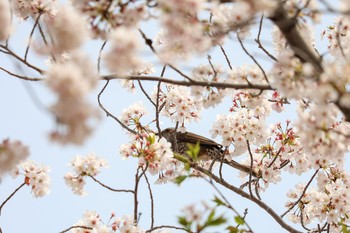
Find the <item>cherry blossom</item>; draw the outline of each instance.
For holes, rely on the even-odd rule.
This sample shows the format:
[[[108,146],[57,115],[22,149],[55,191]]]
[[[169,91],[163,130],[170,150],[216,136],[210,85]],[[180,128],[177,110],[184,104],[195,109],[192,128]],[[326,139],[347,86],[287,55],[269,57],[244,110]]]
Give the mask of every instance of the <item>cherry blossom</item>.
[[[154,175],[159,173],[160,171],[165,170],[172,161],[173,153],[171,149],[171,144],[164,138],[159,139],[152,133],[149,134],[145,133],[141,133],[133,136],[132,142],[127,144],[123,144],[120,148],[120,152],[123,158],[135,157],[139,159],[139,166],[147,167],[149,172]]]
[[[98,157],[93,153],[90,153],[89,155],[83,156],[78,155],[73,159],[69,165],[74,168],[73,169],[73,173],[68,173],[64,176],[65,182],[72,190],[74,194],[80,195],[84,195],[87,193],[83,190],[85,183],[85,177],[88,176],[95,176],[99,174],[101,168],[107,167],[107,163],[105,160]]]
[[[168,85],[166,88],[166,92],[161,92],[159,98],[159,103],[160,105],[164,104],[164,109],[160,112],[164,115],[168,117],[174,122],[179,122],[183,126],[188,123],[199,120],[200,115],[202,108],[203,103],[201,101],[197,101],[194,97],[190,95],[190,89],[186,87]],[[153,93],[153,98],[156,98],[156,92]]]
[[[202,53],[208,50],[211,45],[211,39],[206,33],[206,25],[199,19],[197,15],[204,7],[204,0],[187,0],[183,1],[171,0],[162,0],[158,3],[162,11],[161,22],[164,28],[161,33],[161,37],[160,41],[164,42],[158,47],[159,55],[163,62],[170,63],[183,58],[187,59],[192,53]]]
[[[97,82],[97,75],[90,62],[85,55],[79,52],[74,53],[69,55],[69,58],[60,62],[52,63],[46,73],[47,77],[46,82],[49,87],[58,94],[58,100],[51,108],[57,119],[58,123],[62,125],[64,129],[59,129],[51,132],[50,136],[52,140],[63,144],[69,143],[82,144],[87,137],[92,133],[93,129],[89,122],[92,119],[97,119],[98,115],[96,109],[87,100],[87,95],[95,86]]]
[[[10,5],[8,0],[0,0],[0,41],[5,40],[10,36],[11,30],[11,16]]]
[[[63,52],[68,52],[75,49],[79,48],[88,37],[87,25],[80,14],[71,6],[60,6],[57,10],[57,14],[53,17],[46,18],[45,20],[48,29],[55,42],[50,51],[59,54]],[[69,25],[69,27],[66,26]]]
[[[26,159],[29,155],[29,150],[27,146],[23,145],[21,141],[5,139],[0,145],[0,177],[15,168],[22,160]]]
[[[57,4],[56,0],[33,0],[29,1],[25,0],[15,0],[11,1],[14,11],[16,14],[18,16],[25,19],[26,18],[30,16],[34,18],[36,17],[40,14],[46,15],[50,17],[54,15],[57,11],[56,4],[57,6]]]
[[[143,64],[142,60],[136,56],[137,51],[140,49],[140,45],[138,41],[138,35],[136,30],[126,27],[119,27],[111,32],[109,35],[109,39],[111,42],[111,47],[109,51],[105,54],[104,59],[106,63],[107,68],[111,71],[116,73],[119,75],[125,75],[131,73],[130,71],[136,71],[142,68]]]
[[[147,114],[147,111],[145,107],[139,102],[140,103],[135,103],[127,108],[123,110],[120,120],[127,126],[131,126],[134,125],[136,129],[137,128],[140,126],[140,120],[143,116]]]
[[[37,197],[42,197],[46,195],[50,192],[49,185],[50,187],[50,178],[48,175],[49,170],[50,172],[50,168],[44,165],[42,165],[38,164],[31,160],[26,160],[19,164],[17,168],[13,171],[12,172],[14,178],[15,178],[19,175],[23,175],[24,177],[25,184],[31,187],[31,190],[34,197],[39,198]]]

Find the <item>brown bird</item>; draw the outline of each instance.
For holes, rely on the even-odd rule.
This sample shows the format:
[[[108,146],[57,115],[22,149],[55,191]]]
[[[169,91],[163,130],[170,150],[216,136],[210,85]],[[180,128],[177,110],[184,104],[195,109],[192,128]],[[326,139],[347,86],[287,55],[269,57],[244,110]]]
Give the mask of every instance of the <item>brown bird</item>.
[[[209,159],[221,161],[226,164],[232,167],[241,171],[249,174],[251,171],[250,167],[245,165],[240,164],[232,160],[230,161],[225,158],[222,161],[222,158],[225,152],[222,145],[219,144],[212,140],[202,136],[189,132],[182,133],[180,132],[176,132],[174,128],[168,128],[161,131],[161,136],[165,138],[169,142],[171,143],[173,151],[181,155],[188,156],[186,152],[188,149],[188,144],[194,144],[199,143],[200,147],[200,150],[198,154],[198,158],[202,160],[209,160]],[[256,177],[258,175],[254,172],[251,174]]]

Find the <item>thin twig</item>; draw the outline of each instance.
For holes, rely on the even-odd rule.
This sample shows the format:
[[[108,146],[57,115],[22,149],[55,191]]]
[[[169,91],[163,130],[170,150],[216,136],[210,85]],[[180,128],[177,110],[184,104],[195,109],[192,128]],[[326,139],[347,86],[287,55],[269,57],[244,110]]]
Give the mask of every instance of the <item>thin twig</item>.
[[[217,183],[237,194],[253,202],[268,213],[280,226],[288,231],[288,232],[293,233],[301,233],[300,231],[294,228],[285,222],[271,207],[264,202],[255,197],[232,185],[224,180],[221,179],[217,176],[206,169],[192,162],[189,162],[189,165],[193,168],[205,174],[210,178],[214,180]]]
[[[252,183],[252,177],[253,163],[254,159],[253,161],[253,156],[251,150],[249,140],[246,141],[249,154],[250,158],[250,165],[249,180],[249,184],[248,186],[249,192],[251,196],[252,198],[253,196],[252,189],[251,185],[252,185],[251,181]]]
[[[293,205],[286,211],[280,216],[282,218],[297,205],[301,200],[304,196],[309,186],[317,174],[319,170],[318,168],[310,179],[307,184],[303,190],[302,194],[300,196],[297,201],[295,201]]]
[[[19,56],[6,46],[2,45],[0,45],[0,48],[5,49],[8,53],[10,55],[18,60],[27,66],[31,68],[41,74],[45,73],[44,72],[44,71],[37,67],[31,64],[30,63]]]
[[[146,174],[144,176],[146,181],[150,196],[151,204],[151,224],[150,228],[153,228],[154,226],[154,200],[152,191],[150,183]]]
[[[228,65],[231,71],[233,69],[231,65],[231,63],[227,55],[225,50],[224,50],[223,46],[220,45],[220,48],[225,58],[226,62]]]
[[[262,49],[264,53],[274,61],[276,62],[277,61],[276,57],[273,56],[270,52],[265,49],[261,42],[260,37],[262,31],[262,27],[264,16],[262,13],[260,20],[259,24],[259,28],[258,33],[256,40],[255,38],[255,42],[258,44],[258,48]]]
[[[265,70],[263,68],[259,63],[249,52],[245,47],[242,40],[241,39],[238,33],[237,34],[237,38],[241,46],[241,47],[244,51],[254,62],[259,68],[263,74],[264,78],[267,83],[269,83],[269,81],[266,74]]]
[[[109,83],[109,81],[108,79],[106,83],[103,87],[99,93],[97,97],[98,103],[100,108],[106,113],[107,117],[111,117],[119,123],[123,128],[127,130],[131,133],[133,134],[137,134],[138,133],[127,126],[122,122],[115,116],[106,109],[103,105],[101,101],[101,96],[102,94],[105,90]]]
[[[137,80],[140,88],[143,93],[146,97],[152,104],[153,106],[157,106],[156,105],[147,92],[143,87],[143,86],[140,80]]]
[[[1,212],[4,205],[18,192],[26,183],[24,182],[10,194],[9,197],[7,197],[5,201],[1,204],[0,209],[0,214],[1,216]]]
[[[97,67],[98,73],[100,73],[101,60],[102,52],[107,42],[107,40],[105,40],[102,45],[100,49],[98,58]]]
[[[186,228],[174,226],[166,225],[160,225],[162,226],[157,226],[147,230],[146,233],[150,233],[156,230],[164,228],[174,229],[178,230],[182,230],[189,233],[195,233],[191,231],[188,231]]]
[[[269,90],[275,90],[270,85],[248,84],[235,84],[220,82],[198,81],[182,81],[154,76],[144,76],[132,75],[124,77],[118,76],[116,74],[112,74],[110,75],[106,75],[101,77],[101,79],[106,80],[111,80],[115,79],[124,80],[131,80],[152,81],[160,81],[164,83],[167,83],[182,86],[192,86],[213,87],[219,88],[226,89],[224,88],[231,89],[248,89]]]
[[[134,190],[120,189],[115,189],[108,186],[104,184],[95,178],[94,176],[88,175],[91,179],[92,179],[97,183],[103,187],[111,191],[116,192],[125,192],[134,193]]]
[[[70,227],[65,230],[58,232],[60,233],[64,233],[69,231],[73,229],[78,229],[76,228],[80,229],[93,230],[93,228],[92,227],[82,226],[73,226],[71,227]]]
[[[24,58],[25,61],[27,61],[27,58],[31,43],[32,38],[36,27],[38,26],[39,20],[42,14],[43,13],[39,13],[38,17],[36,19],[32,29],[30,33],[29,40],[25,53]]]
[[[45,79],[42,78],[32,78],[25,76],[21,76],[23,75],[16,74],[5,69],[1,67],[0,66],[0,70],[1,70],[7,73],[12,76],[23,80],[30,81],[41,81]]]

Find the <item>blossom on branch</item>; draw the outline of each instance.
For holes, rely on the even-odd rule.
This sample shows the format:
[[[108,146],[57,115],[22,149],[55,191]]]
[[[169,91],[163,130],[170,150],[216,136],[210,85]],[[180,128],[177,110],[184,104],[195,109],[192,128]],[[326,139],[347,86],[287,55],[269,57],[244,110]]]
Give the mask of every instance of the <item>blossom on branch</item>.
[[[104,56],[104,60],[108,69],[112,72],[114,72],[118,75],[127,75],[131,73],[138,70],[143,67],[143,63],[141,59],[137,56],[137,52],[138,52],[140,48],[140,44],[139,44],[137,31],[134,29],[126,27],[119,27],[111,32],[108,38],[111,43],[111,47],[109,51]]]
[[[89,155],[83,156],[78,155],[73,159],[69,165],[74,168],[73,169],[73,173],[67,173],[64,177],[66,185],[67,185],[72,189],[73,193],[79,195],[83,195],[87,193],[83,190],[83,189],[85,185],[85,177],[88,176],[95,176],[99,174],[101,168],[107,167],[107,163],[104,159],[97,157],[94,153],[90,153]]]
[[[123,144],[120,148],[120,152],[123,158],[135,157],[139,159],[139,166],[146,168],[150,173],[154,175],[159,173],[160,171],[165,170],[172,161],[173,155],[171,148],[171,144],[164,138],[158,140],[158,136],[157,136],[152,133],[141,133],[133,136],[132,142],[127,144]]]
[[[12,172],[14,178],[15,178],[19,175],[23,175],[26,185],[30,186],[33,196],[37,198],[42,197],[46,195],[50,192],[49,185],[50,187],[50,178],[48,175],[49,170],[50,172],[50,168],[46,166],[35,163],[34,161],[29,160],[23,162],[16,167]]]
[[[13,169],[18,165],[18,163],[25,159],[29,156],[29,150],[27,146],[23,145],[21,141],[12,141],[8,139],[4,139],[0,145],[0,177],[2,176]]]
[[[53,17],[44,18],[48,29],[48,30],[54,41],[51,48],[49,48],[51,53],[60,54],[64,52],[68,52],[79,48],[88,37],[87,25],[85,21],[82,17],[73,7],[69,6],[60,6],[57,11],[57,14]]]
[[[95,70],[90,62],[84,54],[78,52],[74,52],[65,60],[52,63],[46,73],[47,79],[45,80],[47,84],[58,96],[58,100],[51,108],[57,119],[57,123],[64,128],[51,132],[50,136],[52,140],[63,144],[71,143],[78,144],[82,144],[91,133],[92,133],[93,129],[91,125],[91,121],[98,118],[98,114],[96,108],[87,101],[87,96],[89,92],[91,92],[97,83],[98,77]]]
[[[165,104],[163,110],[162,108],[161,114],[165,115],[165,116],[170,118],[174,122],[179,122],[182,126],[193,121],[198,121],[202,110],[202,105],[203,105],[202,101],[197,101],[195,97],[191,96],[189,87],[171,85],[167,85],[166,92],[161,92],[159,96],[159,105]],[[154,100],[157,94],[154,91],[153,96]]]
[[[11,29],[11,12],[10,5],[8,0],[0,0],[0,41],[8,39],[9,35],[10,37]]]

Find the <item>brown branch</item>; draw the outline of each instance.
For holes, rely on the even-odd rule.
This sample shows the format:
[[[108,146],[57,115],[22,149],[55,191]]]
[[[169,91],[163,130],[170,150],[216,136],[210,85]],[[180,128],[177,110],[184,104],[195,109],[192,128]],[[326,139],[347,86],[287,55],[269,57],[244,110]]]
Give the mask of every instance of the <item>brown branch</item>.
[[[259,28],[258,33],[256,40],[255,38],[255,42],[258,44],[258,48],[259,48],[269,57],[274,61],[276,62],[277,61],[276,57],[273,56],[270,52],[266,50],[264,46],[263,46],[261,42],[260,37],[262,31],[262,27],[264,16],[262,13],[260,20],[259,24]]]
[[[253,202],[268,213],[280,226],[288,231],[288,232],[293,233],[300,233],[302,232],[298,230],[287,224],[273,209],[264,202],[255,197],[232,185],[221,179],[214,174],[207,170],[197,165],[196,163],[190,162],[189,165],[193,168],[205,174],[219,184],[237,194],[244,198],[245,198]]]
[[[154,200],[152,191],[150,183],[146,174],[144,176],[146,181],[150,196],[151,204],[151,224],[150,228],[153,228],[154,226]]]
[[[30,81],[41,81],[45,79],[42,78],[32,78],[25,76],[21,76],[23,75],[16,74],[5,69],[1,67],[0,66],[0,70],[4,71],[5,72],[10,75],[23,80]]]
[[[293,205],[286,211],[280,216],[282,218],[296,206],[301,200],[304,196],[308,188],[313,180],[317,174],[320,168],[318,169],[317,169],[303,190],[302,194],[300,196],[297,201],[295,201]]]
[[[110,74],[112,75],[106,75],[101,77],[101,79],[106,80],[111,80],[115,79],[124,80],[131,80],[152,81],[160,81],[164,83],[172,84],[182,86],[194,86],[213,87],[225,89],[225,88],[234,89],[248,89],[269,90],[274,90],[270,85],[248,84],[235,84],[220,82],[198,81],[182,81],[154,76],[146,76],[132,75],[124,77],[119,77],[115,74]]]
[[[82,226],[74,226],[70,227],[64,230],[59,232],[60,233],[64,233],[69,231],[73,229],[80,228],[81,229],[92,230],[93,228],[92,227]]]
[[[7,53],[21,62],[27,66],[31,68],[41,74],[45,73],[44,72],[44,71],[37,67],[31,64],[19,56],[6,46],[0,44],[0,48],[4,49]]]
[[[101,60],[102,52],[104,48],[107,43],[107,40],[105,40],[102,45],[100,49],[98,58],[97,67],[98,73],[100,73]]]
[[[1,212],[4,205],[18,192],[26,183],[24,182],[10,194],[9,197],[7,197],[5,201],[1,204],[0,209],[0,214],[1,216]]]
[[[115,189],[108,186],[104,184],[98,180],[93,176],[92,175],[88,175],[88,177],[89,177],[97,183],[103,187],[111,191],[116,192],[125,192],[134,193],[134,191],[133,190],[121,189]]]
[[[181,230],[185,231],[189,233],[195,233],[191,231],[189,231],[185,228],[175,226],[165,225],[160,225],[162,226],[157,226],[147,230],[146,233],[150,233],[154,231],[159,229],[166,228],[172,229]]]
[[[108,79],[106,83],[103,87],[99,93],[97,97],[98,103],[100,108],[105,112],[107,117],[111,117],[120,124],[123,128],[127,130],[131,133],[133,134],[137,134],[138,133],[127,126],[122,122],[115,116],[104,107],[101,101],[101,96],[103,92],[104,92],[109,83],[109,81]]]
[[[275,11],[269,19],[278,27],[293,51],[296,55],[301,61],[310,63],[319,73],[323,73],[322,61],[321,57],[317,54],[315,50],[311,50],[311,45],[308,45],[304,38],[302,36],[297,26],[297,20],[293,17],[289,17],[287,11],[284,7],[284,3],[281,1]]]
[[[241,39],[238,33],[237,34],[236,33],[237,37],[237,38],[241,47],[244,51],[253,61],[259,68],[263,74],[264,78],[267,83],[269,83],[269,81],[267,77],[266,73],[263,68],[259,63],[249,52],[245,47],[242,40]]]
[[[27,58],[31,43],[32,38],[36,27],[38,26],[40,17],[42,16],[42,13],[39,13],[38,17],[36,19],[32,29],[30,33],[29,40],[25,53],[24,58],[25,61],[27,61]]]
[[[220,48],[225,58],[226,62],[228,65],[231,71],[233,69],[231,65],[231,63],[227,55],[225,50],[224,50],[223,46],[220,45]]]

